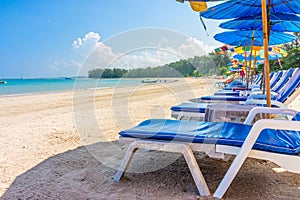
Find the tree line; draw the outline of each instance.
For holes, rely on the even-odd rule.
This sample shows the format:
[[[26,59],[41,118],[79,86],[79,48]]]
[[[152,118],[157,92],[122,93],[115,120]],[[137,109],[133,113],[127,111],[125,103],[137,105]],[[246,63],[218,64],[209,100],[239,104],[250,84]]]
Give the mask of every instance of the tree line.
[[[153,78],[170,78],[174,77],[203,76],[216,74],[219,75],[224,74],[227,70],[227,64],[231,61],[227,54],[219,56],[212,53],[207,54],[209,55],[197,56],[188,59],[184,59],[161,66],[154,67],[140,68],[125,69],[119,68],[107,69],[103,69],[97,68],[93,69],[88,72],[88,77],[91,78]]]

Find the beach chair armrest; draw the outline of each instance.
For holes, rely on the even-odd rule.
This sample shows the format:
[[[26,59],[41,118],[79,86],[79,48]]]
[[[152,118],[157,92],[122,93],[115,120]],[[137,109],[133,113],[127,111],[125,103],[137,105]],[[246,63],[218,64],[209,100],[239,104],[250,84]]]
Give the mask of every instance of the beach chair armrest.
[[[259,90],[253,90],[251,91],[251,95],[263,95],[263,91],[258,89]],[[271,91],[271,95],[274,96],[276,96],[278,93]]]
[[[250,125],[254,119],[257,114],[281,114],[291,116],[293,116],[297,114],[297,111],[292,109],[282,108],[278,108],[260,107],[254,107],[249,113],[245,121],[244,120],[244,124],[248,124]]]
[[[244,162],[248,156],[261,132],[265,129],[274,129],[287,130],[300,131],[300,122],[296,121],[286,121],[278,120],[262,119],[255,123],[252,128],[244,142],[239,152],[233,161],[227,172],[219,185],[216,190],[213,196],[218,198],[222,198],[224,194],[225,193],[240,169]]]
[[[267,106],[267,104],[266,100],[256,99],[250,99],[246,101],[245,104],[246,105],[252,105]],[[286,108],[288,107],[284,104],[280,102],[275,100],[271,100],[271,106],[274,107],[282,108]]]

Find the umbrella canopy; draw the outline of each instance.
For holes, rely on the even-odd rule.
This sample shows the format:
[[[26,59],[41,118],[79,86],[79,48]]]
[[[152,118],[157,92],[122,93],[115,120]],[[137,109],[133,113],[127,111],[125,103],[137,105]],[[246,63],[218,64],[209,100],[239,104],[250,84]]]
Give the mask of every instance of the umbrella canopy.
[[[190,7],[196,12],[202,12],[207,10],[207,6],[206,2],[211,2],[222,1],[224,0],[176,0],[177,2],[184,3],[184,1],[186,1],[190,3]]]
[[[246,57],[247,61],[250,61],[250,55],[252,52],[252,60],[254,60],[256,59],[257,61],[264,60],[264,52],[262,47],[254,46],[251,53],[250,49],[245,52],[236,53],[231,57],[240,61],[244,61],[245,59],[245,54],[246,52]],[[269,47],[268,50],[269,60],[274,60],[280,58],[285,57],[288,55],[287,51],[277,46],[272,46],[274,47]],[[248,48],[247,46],[246,49]],[[236,49],[238,49],[237,47]]]
[[[270,54],[269,56],[269,60],[277,60],[278,58],[282,58],[282,55],[280,54]],[[233,56],[233,58],[238,60],[240,61],[244,61],[245,59],[245,57],[243,55],[237,54]],[[256,61],[263,61],[264,59],[264,57],[260,55],[254,56],[252,54],[252,56],[251,60],[255,60],[256,58]],[[250,55],[247,55],[246,60],[249,61],[250,61]]]
[[[270,19],[269,24],[270,26],[272,31],[283,32],[300,32],[300,17],[294,14],[280,13],[272,13],[274,14],[270,14],[269,21]],[[254,16],[247,16],[236,18],[236,19],[221,23],[220,26],[222,28],[229,29],[242,30],[240,29],[247,30],[262,30],[262,17],[261,15],[257,16],[258,15]]]
[[[221,4],[211,7],[205,12],[201,13],[201,16],[212,19],[228,19],[246,16],[257,16],[262,14],[261,4],[261,0],[231,0]],[[266,3],[268,5],[266,6],[270,8],[269,14],[277,13],[282,13],[299,14],[300,12],[300,1],[298,0],[270,0],[270,5]]]
[[[240,31],[230,31],[217,34],[213,37],[217,40],[223,43],[224,43],[235,46],[251,46],[252,44],[252,39],[253,39],[252,35],[253,33],[254,39],[254,44],[252,45],[259,46],[263,46],[263,34],[261,30],[242,30]],[[275,45],[282,44],[293,41],[297,38],[296,36],[284,33],[271,31],[269,41],[269,45]]]
[[[262,15],[262,31],[261,35],[263,35],[263,40],[265,60],[264,66],[265,80],[265,85],[267,100],[267,106],[270,107],[271,105],[270,81],[269,76],[269,66],[268,51],[269,41],[272,37],[272,31],[268,30],[268,26],[270,14],[277,13],[283,13],[300,14],[300,0],[231,0],[210,8],[205,12],[201,14],[204,17],[212,19],[228,19],[246,16]],[[220,197],[224,194],[217,190],[216,192]],[[228,183],[224,183],[219,186],[223,186]],[[253,45],[258,45],[256,44],[250,44]]]
[[[212,2],[225,1],[223,0],[175,0],[178,2],[183,3],[184,1],[193,2]]]

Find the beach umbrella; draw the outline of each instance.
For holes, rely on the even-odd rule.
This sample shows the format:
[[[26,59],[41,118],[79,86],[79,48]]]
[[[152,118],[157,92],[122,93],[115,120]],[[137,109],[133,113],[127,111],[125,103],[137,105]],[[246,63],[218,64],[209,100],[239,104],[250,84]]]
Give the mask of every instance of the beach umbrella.
[[[223,43],[225,43],[229,45],[238,46],[253,46],[253,45],[257,46],[263,46],[263,40],[264,36],[262,31],[260,30],[240,30],[238,31],[228,31],[216,34],[214,37],[217,40]],[[285,33],[280,32],[270,31],[269,45],[275,45],[287,43],[292,41],[296,39],[297,37],[293,35]]]
[[[208,7],[207,6],[206,2],[211,2],[222,1],[224,0],[175,0],[181,3],[184,3],[184,1],[188,1],[190,3],[190,7],[196,12],[201,12],[206,11]]]
[[[285,57],[288,55],[287,51],[279,47],[275,46],[274,47],[270,47],[268,48],[268,52],[269,60],[273,60]],[[258,47],[256,46],[252,49],[252,53],[250,50],[246,51],[246,58],[248,62],[250,59],[250,55],[252,55],[252,60],[256,59],[258,61],[263,61],[264,59],[264,53],[262,47]],[[245,60],[245,56],[242,54],[245,52],[239,52],[241,53],[237,53],[232,56],[235,60],[236,59],[240,61],[244,61]]]
[[[268,23],[269,27],[268,31],[272,30],[274,32],[300,32],[300,17],[294,14],[280,13],[272,13],[274,14],[269,14],[268,19]],[[221,23],[220,26],[222,28],[240,30],[262,30],[263,26],[262,25],[262,16],[260,15],[258,16],[247,16],[236,18],[236,19]],[[252,57],[254,56],[249,56],[248,59],[246,57],[245,60],[250,60],[249,64],[247,72],[246,70],[247,83],[247,87],[249,83],[250,72],[253,58],[256,61],[260,61],[264,60],[264,56],[255,56],[255,58]],[[269,53],[269,60],[279,59],[281,54],[278,54],[278,56],[274,54],[270,55],[270,50]],[[252,40],[254,40],[254,34],[252,31]],[[251,45],[255,45],[254,41],[251,41]],[[273,33],[272,38],[276,37]],[[270,45],[272,42],[274,42],[269,40]],[[254,69],[251,73],[255,73]],[[251,51],[249,52],[252,52],[252,48],[251,46]]]
[[[212,7],[205,12],[200,14],[201,16],[212,19],[228,19],[246,16],[250,16],[261,15],[262,17],[262,31],[264,50],[265,60],[264,64],[265,80],[265,86],[267,93],[266,92],[267,100],[267,106],[270,107],[271,105],[270,85],[269,72],[269,60],[267,54],[268,54],[269,38],[273,33],[269,31],[268,25],[270,14],[277,13],[283,13],[300,14],[300,0],[239,0],[231,0]],[[218,191],[215,192],[218,193]]]
[[[296,14],[300,14],[300,0],[266,0],[268,1],[260,0],[230,0],[225,2],[209,8],[206,12],[202,12],[200,16],[211,19],[229,19],[247,16],[257,16],[262,15],[262,4],[265,2],[264,8],[269,8],[268,12],[269,14],[280,13]]]
[[[221,33],[215,35],[214,38],[219,41],[230,45],[243,46],[263,46],[264,44],[264,38],[265,36],[261,30],[240,30],[238,31],[229,31]],[[281,32],[270,31],[270,36],[268,40],[269,45],[274,45],[287,43],[292,41],[296,39],[297,37],[293,35],[288,34]],[[245,61],[246,68],[246,84],[248,89],[249,82],[251,65],[252,61],[252,56],[250,56],[250,57],[249,65],[248,66]],[[271,103],[270,98],[269,81],[268,79],[266,85],[267,92],[269,96],[268,100],[270,104]],[[268,76],[269,72],[269,66],[268,67],[267,65],[268,69],[264,69],[265,76]],[[269,59],[268,54],[267,52],[265,57],[264,55],[265,60],[268,60],[267,63],[269,64]],[[251,51],[252,53],[252,49],[251,47]],[[267,50],[268,52],[268,47]]]
[[[270,30],[278,32],[300,32],[300,17],[294,14],[280,13],[272,13],[274,14],[270,14],[269,21]],[[260,15],[258,15],[253,16],[246,16],[237,18],[220,24],[219,27],[227,29],[242,30],[262,30],[262,16]]]
[[[249,54],[248,56],[247,54],[246,61],[254,60],[259,61],[264,61],[264,55],[255,55],[257,56],[252,55],[252,58]],[[270,61],[271,60],[275,60],[279,59],[283,57],[282,54],[278,53],[280,54],[269,54],[268,56]],[[232,58],[239,60],[241,62],[245,61],[245,57],[243,55],[237,54],[232,56],[234,57]]]
[[[184,3],[186,1],[190,3],[190,7],[191,7],[193,11],[198,12],[202,12],[207,10],[208,9],[206,1],[207,2],[211,2],[222,1],[224,0],[175,0],[181,3]],[[208,35],[206,26],[200,14],[199,18],[200,16],[200,21],[204,29],[207,34]]]
[[[250,74],[252,68],[252,76],[254,76],[256,67],[259,64],[264,64],[264,59],[265,61],[264,55],[264,51],[262,47],[258,46],[253,46],[250,50],[249,47],[246,47],[247,51],[242,51],[243,48],[237,47],[239,48],[234,48],[233,52],[239,52],[231,56],[235,59],[239,60],[239,62],[242,62],[247,63],[248,68],[247,73],[247,82],[249,82]],[[282,68],[281,64],[280,63],[280,58],[286,57],[288,53],[287,52],[287,51],[283,49],[278,46],[268,47],[268,56],[269,60],[278,60],[279,64],[279,67]],[[253,67],[251,67],[253,62]]]

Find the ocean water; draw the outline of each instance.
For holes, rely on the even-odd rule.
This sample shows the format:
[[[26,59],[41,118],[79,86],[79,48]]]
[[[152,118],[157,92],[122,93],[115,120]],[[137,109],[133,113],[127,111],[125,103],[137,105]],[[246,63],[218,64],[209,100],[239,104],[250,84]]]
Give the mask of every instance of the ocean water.
[[[0,84],[0,96],[15,95],[27,94],[36,93],[48,93],[58,91],[66,91],[76,89],[89,89],[98,88],[119,87],[134,85],[138,85],[141,84],[141,80],[137,79],[99,79],[101,80],[95,79],[81,78],[75,79],[53,78],[40,78],[38,79],[2,79],[8,83],[6,84]]]

